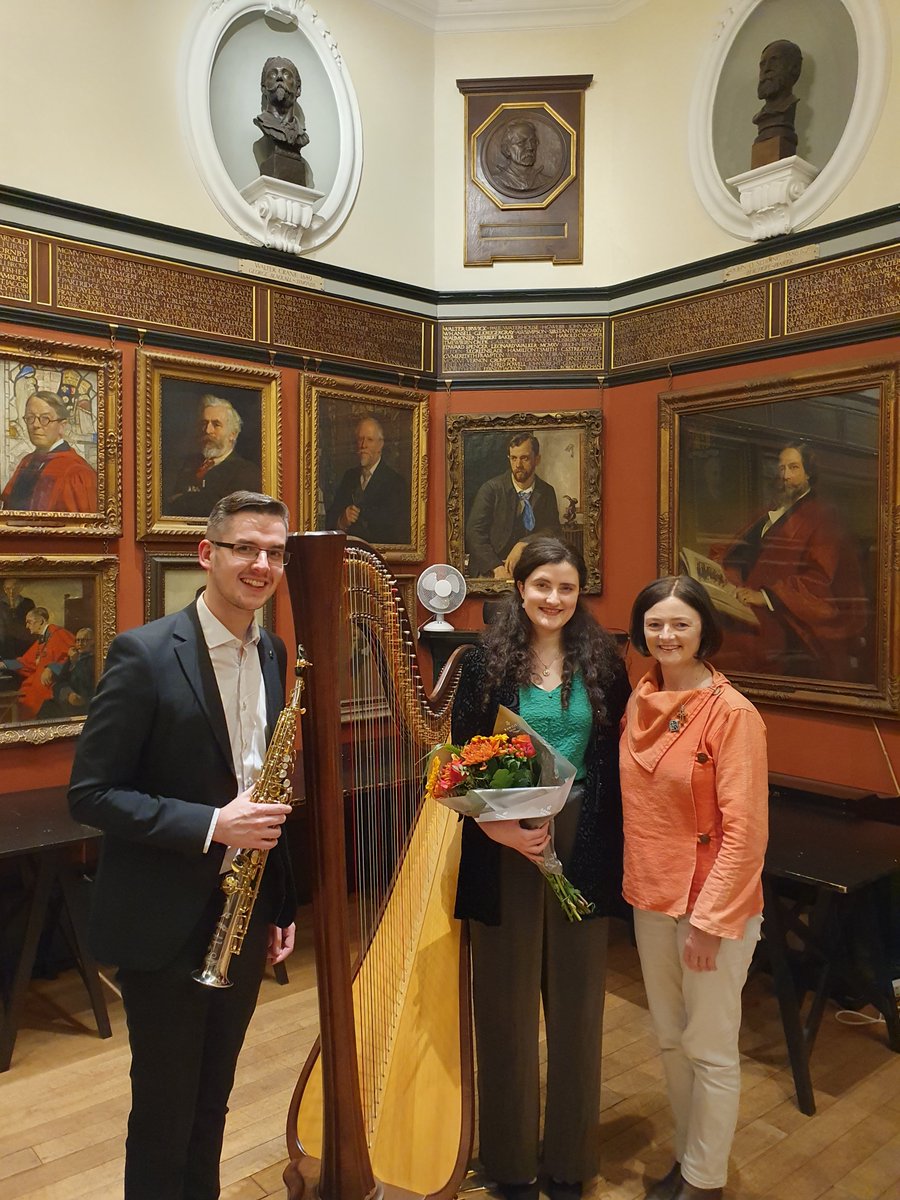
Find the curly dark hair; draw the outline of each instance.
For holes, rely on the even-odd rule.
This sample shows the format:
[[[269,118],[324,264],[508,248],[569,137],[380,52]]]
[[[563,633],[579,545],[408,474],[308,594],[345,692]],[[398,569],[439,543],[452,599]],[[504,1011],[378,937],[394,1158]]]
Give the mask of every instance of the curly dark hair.
[[[513,571],[514,588],[504,601],[482,639],[486,657],[486,684],[485,705],[489,704],[490,692],[500,679],[525,687],[532,683],[533,663],[530,648],[531,624],[525,613],[519,588],[540,567],[550,564],[568,563],[576,569],[582,592],[586,582],[586,565],[580,553],[559,539],[551,537],[535,537],[527,543]],[[606,723],[608,714],[607,696],[613,685],[620,662],[615,641],[591,616],[583,602],[583,595],[579,594],[574,613],[561,631],[564,655],[561,700],[563,709],[568,707],[574,675],[579,669],[598,725]]]

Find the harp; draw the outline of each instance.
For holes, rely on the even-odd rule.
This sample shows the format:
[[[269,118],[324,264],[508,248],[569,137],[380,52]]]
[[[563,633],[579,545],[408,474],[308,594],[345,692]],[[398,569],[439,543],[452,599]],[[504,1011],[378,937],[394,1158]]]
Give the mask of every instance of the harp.
[[[306,713],[302,719],[303,759],[313,866],[313,920],[321,1033],[294,1091],[286,1126],[290,1163],[283,1174],[291,1200],[308,1194],[327,1200],[453,1196],[466,1170],[472,1138],[473,1104],[468,947],[452,911],[459,856],[459,828],[455,813],[422,798],[424,756],[433,745],[448,740],[451,702],[458,674],[459,653],[449,662],[431,696],[422,685],[409,622],[396,585],[384,563],[370,547],[334,532],[291,535],[287,573],[296,634],[308,660]],[[350,713],[350,736],[342,748],[340,669],[349,659],[362,700]],[[350,921],[356,924],[357,958],[351,963]]]

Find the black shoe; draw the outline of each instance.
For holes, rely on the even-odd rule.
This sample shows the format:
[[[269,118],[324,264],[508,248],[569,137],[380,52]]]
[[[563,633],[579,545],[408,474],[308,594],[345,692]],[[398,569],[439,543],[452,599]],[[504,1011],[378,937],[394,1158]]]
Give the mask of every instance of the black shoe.
[[[550,1200],[579,1200],[583,1192],[583,1186],[581,1182],[575,1182],[571,1183],[551,1178],[548,1184],[547,1190]]]
[[[538,1180],[526,1183],[499,1183],[495,1185],[497,1193],[505,1200],[540,1200],[540,1190]]]
[[[666,1176],[649,1188],[645,1196],[645,1200],[673,1200],[682,1181],[680,1163],[676,1162]]]
[[[721,1200],[723,1193],[723,1187],[701,1188],[682,1178],[672,1200]]]

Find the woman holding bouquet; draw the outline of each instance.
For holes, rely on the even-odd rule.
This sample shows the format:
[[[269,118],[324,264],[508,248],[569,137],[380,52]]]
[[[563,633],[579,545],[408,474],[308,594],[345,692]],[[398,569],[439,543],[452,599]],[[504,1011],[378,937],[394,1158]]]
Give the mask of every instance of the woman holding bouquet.
[[[548,826],[530,830],[511,820],[480,824],[465,817],[455,915],[470,919],[478,1080],[480,1157],[485,1171],[506,1198],[537,1198],[539,1159],[539,1015],[542,994],[547,1038],[547,1081],[542,1164],[553,1200],[580,1196],[584,1180],[595,1174],[598,1136],[601,1041],[608,914],[621,914],[621,814],[617,762],[617,731],[628,694],[627,678],[613,639],[590,617],[581,598],[587,572],[581,555],[556,538],[537,537],[526,545],[513,573],[514,587],[497,616],[465,660],[453,712],[453,739],[457,744],[492,733],[500,704],[514,711],[578,769],[566,804],[555,820],[555,848],[568,878],[595,907],[585,920],[569,922],[537,867],[550,840]]]
[[[765,726],[755,708],[705,659],[719,648],[722,638],[719,620],[703,586],[687,576],[658,579],[638,594],[631,617],[632,645],[657,661],[636,687],[628,706],[620,756],[625,829],[624,897],[634,906],[635,930],[651,1016],[657,1033],[675,1125],[675,1163],[667,1176],[648,1191],[648,1200],[717,1200],[721,1197],[738,1113],[740,1081],[738,1038],[741,1019],[741,992],[760,929],[763,900],[760,880],[767,837],[768,786]]]

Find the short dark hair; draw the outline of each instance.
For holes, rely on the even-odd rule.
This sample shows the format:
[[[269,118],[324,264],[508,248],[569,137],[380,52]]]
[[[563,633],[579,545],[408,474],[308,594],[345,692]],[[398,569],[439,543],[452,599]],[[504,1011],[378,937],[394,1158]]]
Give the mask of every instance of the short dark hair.
[[[780,449],[779,454],[788,449],[796,450],[800,455],[803,466],[811,487],[817,483],[819,466],[816,451],[808,442],[798,440],[785,443]]]
[[[64,400],[58,395],[49,391],[43,390],[38,390],[31,394],[36,398],[41,400],[49,406],[53,408],[58,419],[68,421],[70,420],[70,412]]]
[[[531,444],[532,451],[536,457],[540,454],[540,444],[538,438],[532,433],[528,431],[518,431],[511,436],[507,444],[508,450],[520,445],[527,441]]]
[[[291,526],[288,508],[282,501],[266,494],[242,490],[230,493],[216,502],[208,518],[205,536],[210,539],[215,535],[220,534],[226,521],[239,513],[247,511],[263,513],[282,518],[287,532]]]
[[[630,626],[630,641],[641,655],[650,657],[644,633],[644,618],[648,610],[664,599],[675,597],[693,609],[701,618],[701,632],[697,658],[706,658],[716,653],[722,644],[723,634],[721,622],[705,588],[690,576],[680,575],[660,578],[647,585],[637,596],[632,607]]]

